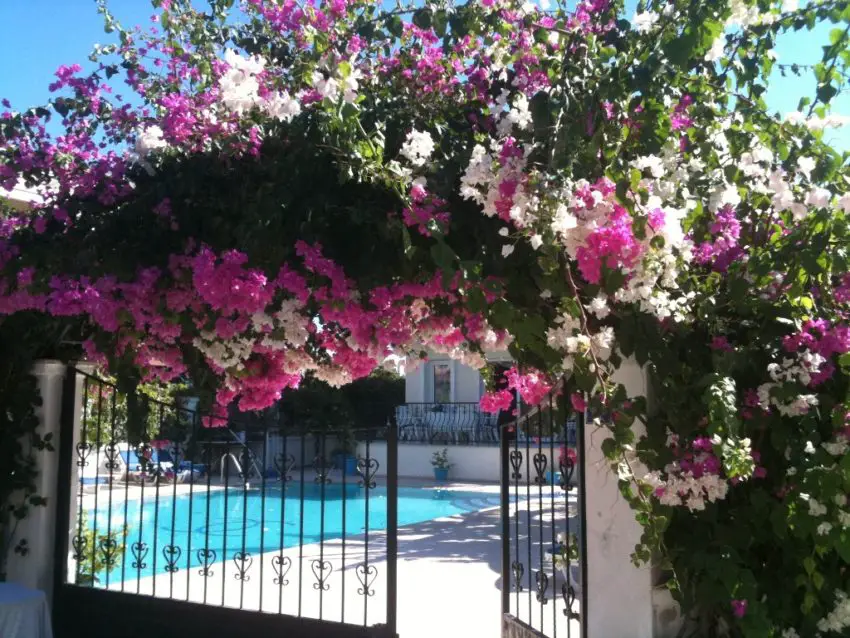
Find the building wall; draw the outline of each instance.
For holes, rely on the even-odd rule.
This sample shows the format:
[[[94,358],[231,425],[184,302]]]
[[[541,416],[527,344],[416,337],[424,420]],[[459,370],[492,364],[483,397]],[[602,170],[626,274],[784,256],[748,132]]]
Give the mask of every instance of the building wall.
[[[409,403],[421,403],[426,402],[424,390],[424,381],[423,372],[428,364],[424,364],[411,371],[407,371],[405,375],[405,401]]]
[[[481,376],[477,370],[441,355],[431,355],[428,361],[416,367],[408,366],[405,373],[406,385],[406,403],[427,403],[434,402],[434,389],[433,385],[434,369],[434,364],[442,364],[449,363],[452,367],[452,402],[478,402],[483,394],[483,384]],[[511,358],[507,351],[491,352],[486,355],[487,361],[491,363],[511,363]]]
[[[500,478],[500,450],[498,446],[451,446],[447,448],[449,461],[453,466],[450,470],[449,479],[455,481],[488,482],[498,482]],[[434,452],[440,451],[447,446],[436,445],[398,443],[398,458],[399,476],[405,478],[433,479],[433,468],[430,462]],[[379,462],[378,477],[386,477],[387,458],[387,448],[384,442],[370,443],[369,456]],[[530,468],[532,478],[536,475],[533,465],[529,468],[526,449],[520,448],[524,458],[519,471],[526,477]],[[550,450],[544,447],[542,452],[547,458],[547,470],[552,468]],[[366,457],[365,443],[359,443],[357,455],[361,457]],[[530,457],[538,452],[538,447],[530,446]],[[559,447],[555,446],[554,457],[556,464],[559,453]],[[572,483],[577,484],[577,471],[572,478]]]
[[[406,390],[405,399],[407,403],[427,403],[434,402],[434,364],[447,364],[451,365],[452,375],[452,402],[478,402],[481,396],[482,384],[481,377],[477,370],[453,360],[442,358],[433,358],[406,373],[405,378]]]
[[[481,398],[482,386],[482,380],[478,371],[472,368],[454,361],[453,373],[456,379],[455,384],[455,402],[473,402],[477,403]]]

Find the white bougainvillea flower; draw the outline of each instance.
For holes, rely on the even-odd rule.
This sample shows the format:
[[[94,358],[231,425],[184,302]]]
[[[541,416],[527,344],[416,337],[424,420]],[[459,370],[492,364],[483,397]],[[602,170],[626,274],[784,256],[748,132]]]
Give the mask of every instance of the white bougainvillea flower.
[[[137,133],[135,147],[135,151],[138,156],[142,158],[146,157],[153,151],[164,148],[168,145],[163,136],[163,130],[158,125],[153,125],[143,129]]]
[[[417,167],[422,166],[430,159],[434,152],[435,148],[435,144],[431,136],[428,132],[424,132],[414,129],[408,135],[401,149],[401,155],[409,160],[411,164]]]
[[[659,14],[651,11],[647,11],[639,13],[635,13],[631,19],[632,24],[637,31],[641,33],[645,33],[651,30],[657,22],[659,18]]]

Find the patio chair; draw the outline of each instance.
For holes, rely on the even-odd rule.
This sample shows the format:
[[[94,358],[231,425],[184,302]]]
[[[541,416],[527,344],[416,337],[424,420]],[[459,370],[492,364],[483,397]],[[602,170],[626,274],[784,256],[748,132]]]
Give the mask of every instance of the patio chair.
[[[122,466],[120,470],[127,482],[144,483],[150,481],[160,482],[172,480],[175,476],[173,464],[169,461],[164,461],[160,458],[158,450],[152,449],[147,463],[143,464],[136,451],[128,448],[120,451],[118,457]]]

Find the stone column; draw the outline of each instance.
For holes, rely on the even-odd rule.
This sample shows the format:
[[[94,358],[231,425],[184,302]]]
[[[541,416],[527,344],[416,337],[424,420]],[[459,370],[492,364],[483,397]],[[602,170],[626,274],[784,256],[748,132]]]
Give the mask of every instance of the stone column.
[[[24,556],[11,552],[8,561],[8,580],[46,592],[50,601],[53,586],[54,540],[56,517],[56,494],[62,389],[66,365],[58,361],[42,360],[35,363],[31,373],[36,377],[42,403],[35,411],[39,420],[38,433],[42,438],[52,434],[50,442],[53,450],[33,450],[39,476],[35,478],[36,494],[47,499],[47,505],[30,507],[28,516],[19,522],[13,545],[22,539],[27,541],[28,553]]]
[[[86,382],[86,378],[83,373],[92,375],[95,368],[93,364],[82,362],[74,362],[73,366],[78,372],[75,376],[73,403],[73,428],[71,434],[72,441],[71,445],[72,455],[69,478],[58,476],[58,482],[70,481],[69,497],[70,501],[70,514],[71,526],[66,532],[68,536],[68,557],[67,570],[68,582],[75,582],[77,568],[77,564],[73,557],[73,540],[79,515],[80,479],[79,474],[82,468],[78,465],[77,446],[81,442],[83,405]],[[94,463],[94,455],[90,454],[88,458],[90,463]],[[94,391],[93,382],[89,381],[89,391]],[[61,530],[57,530],[57,534],[61,533]]]
[[[624,500],[619,491],[617,477],[611,470],[600,447],[608,432],[603,428],[597,429],[589,422],[585,431],[586,509],[588,593],[588,610],[582,610],[587,628],[587,635],[597,638],[649,638],[653,636],[653,594],[652,571],[649,566],[638,568],[631,563],[631,554],[639,540],[642,531],[629,504]],[[646,372],[632,360],[626,360],[613,379],[625,386],[630,396],[647,396]]]

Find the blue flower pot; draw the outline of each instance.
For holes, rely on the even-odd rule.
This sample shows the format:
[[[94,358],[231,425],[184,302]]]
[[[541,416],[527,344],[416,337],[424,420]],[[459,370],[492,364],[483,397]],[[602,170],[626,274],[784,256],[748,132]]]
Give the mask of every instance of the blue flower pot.
[[[346,475],[351,476],[357,475],[357,458],[354,456],[341,453],[337,453],[333,455],[332,460],[336,468],[344,472]]]
[[[349,476],[357,475],[357,457],[349,455],[345,457],[345,463],[344,461],[345,471],[346,475],[351,475]]]
[[[556,485],[560,482],[561,478],[561,472],[554,472],[554,476],[551,470],[546,472],[546,478],[547,484],[556,484]]]
[[[443,482],[448,480],[448,476],[449,470],[448,468],[434,468],[435,480]]]

